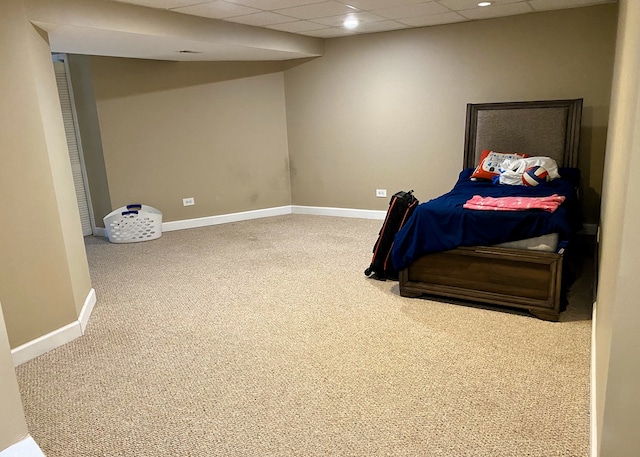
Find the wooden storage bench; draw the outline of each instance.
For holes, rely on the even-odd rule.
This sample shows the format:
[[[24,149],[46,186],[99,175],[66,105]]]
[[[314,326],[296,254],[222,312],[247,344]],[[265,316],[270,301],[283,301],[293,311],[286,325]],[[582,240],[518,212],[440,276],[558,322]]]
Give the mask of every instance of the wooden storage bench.
[[[561,254],[494,247],[479,247],[462,247],[449,251],[431,254],[421,257],[408,268],[400,272],[399,279],[400,294],[405,297],[418,297],[423,294],[428,294],[529,310],[535,316],[545,320],[558,321],[560,312],[562,267],[563,258]]]

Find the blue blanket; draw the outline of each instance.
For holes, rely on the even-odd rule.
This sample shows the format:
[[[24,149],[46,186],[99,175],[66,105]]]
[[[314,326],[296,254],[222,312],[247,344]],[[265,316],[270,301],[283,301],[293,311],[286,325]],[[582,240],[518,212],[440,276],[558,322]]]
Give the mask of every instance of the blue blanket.
[[[460,246],[484,246],[539,236],[556,232],[560,234],[560,239],[565,245],[571,234],[580,228],[580,220],[576,192],[579,175],[578,169],[559,169],[562,178],[533,187],[494,184],[487,181],[473,181],[469,179],[474,169],[469,168],[462,171],[456,184],[450,192],[418,206],[403,228],[396,234],[392,252],[392,260],[395,268],[399,271],[406,268],[417,259],[426,254],[454,249]],[[511,211],[488,211],[464,209],[463,204],[475,195],[486,197],[500,197],[517,196],[536,197],[549,196],[555,194],[566,196],[565,202],[553,213],[541,210]]]

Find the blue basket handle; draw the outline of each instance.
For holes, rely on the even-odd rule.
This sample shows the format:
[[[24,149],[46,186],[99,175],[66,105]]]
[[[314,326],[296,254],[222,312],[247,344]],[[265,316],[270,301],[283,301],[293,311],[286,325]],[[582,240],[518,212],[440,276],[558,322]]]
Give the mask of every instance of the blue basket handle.
[[[137,215],[138,213],[139,212],[134,210],[132,211],[125,211],[120,214],[123,216],[134,214]]]
[[[127,210],[137,210],[137,211],[141,210],[142,206],[141,204],[130,204],[126,206]]]

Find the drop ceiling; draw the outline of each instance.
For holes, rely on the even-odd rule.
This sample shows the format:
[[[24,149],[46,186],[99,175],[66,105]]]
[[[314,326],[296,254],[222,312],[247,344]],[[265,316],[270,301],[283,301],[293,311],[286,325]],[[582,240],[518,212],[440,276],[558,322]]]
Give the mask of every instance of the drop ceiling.
[[[412,0],[211,0],[112,0],[191,15],[260,27],[314,37],[326,38],[445,24],[559,9],[571,8],[604,3],[613,3],[617,0],[493,0],[490,6],[480,7],[477,0],[440,0],[434,1]],[[347,29],[342,25],[347,18],[357,19],[359,23],[355,29]]]
[[[574,8],[605,3],[615,3],[615,0],[493,0],[491,6],[479,7],[476,0],[439,0],[435,1],[413,0],[55,0],[23,0],[27,19],[47,32],[52,52],[177,61],[282,61],[323,55],[324,39],[330,38],[448,24],[559,9]],[[359,23],[355,29],[348,29],[343,24],[346,18],[357,19]]]

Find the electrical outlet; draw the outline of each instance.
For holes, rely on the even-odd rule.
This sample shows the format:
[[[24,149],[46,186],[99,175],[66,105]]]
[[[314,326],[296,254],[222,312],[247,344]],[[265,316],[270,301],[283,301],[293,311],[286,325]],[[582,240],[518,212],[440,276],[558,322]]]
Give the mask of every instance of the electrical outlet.
[[[189,197],[191,198],[183,198],[183,206],[190,206],[195,205],[195,201],[193,197]]]
[[[387,192],[386,189],[376,189],[376,197],[381,197],[383,198],[387,196]]]

